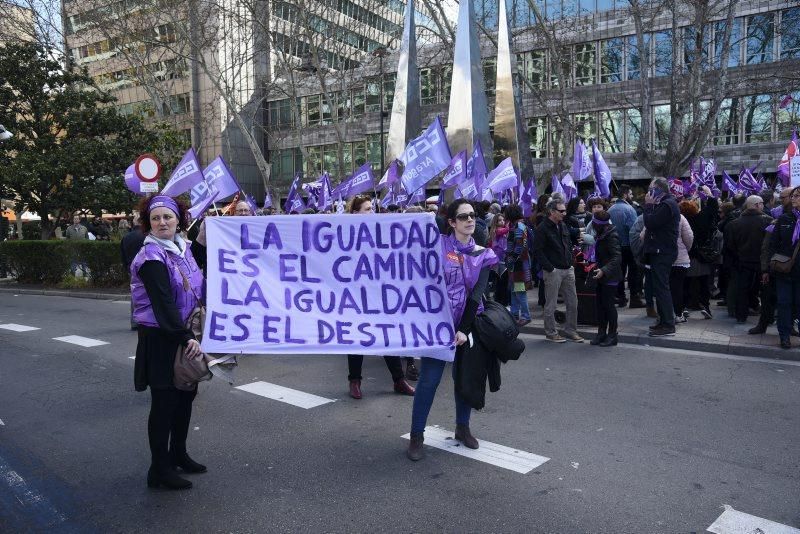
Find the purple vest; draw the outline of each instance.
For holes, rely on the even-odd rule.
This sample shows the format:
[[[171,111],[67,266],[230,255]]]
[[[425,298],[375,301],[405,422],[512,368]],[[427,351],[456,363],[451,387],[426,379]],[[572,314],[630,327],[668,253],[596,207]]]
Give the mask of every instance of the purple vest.
[[[190,249],[190,242],[186,241],[186,250],[183,258],[167,251],[157,244],[153,243],[146,243],[140,250],[132,262],[130,270],[131,276],[131,294],[134,310],[133,318],[137,324],[152,327],[160,327],[153,313],[151,302],[138,272],[145,261],[159,261],[165,264],[170,277],[170,285],[181,319],[185,322],[192,311],[198,304],[195,294],[204,300],[204,277],[193,256]],[[184,290],[184,284],[181,272],[185,275],[191,286],[188,290]]]
[[[454,326],[459,326],[466,304],[467,298],[478,281],[481,269],[497,264],[499,260],[492,249],[483,249],[479,254],[471,255],[476,245],[472,239],[467,245],[460,243],[454,236],[442,235],[441,240],[443,255],[443,270],[453,313]],[[484,310],[481,302],[478,309],[478,313]]]

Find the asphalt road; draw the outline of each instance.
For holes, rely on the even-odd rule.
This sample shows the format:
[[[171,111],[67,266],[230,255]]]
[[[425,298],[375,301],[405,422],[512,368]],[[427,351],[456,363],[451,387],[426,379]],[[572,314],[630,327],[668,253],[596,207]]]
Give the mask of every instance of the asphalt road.
[[[365,360],[364,400],[347,397],[346,362],[342,356],[246,357],[240,360],[237,385],[263,381],[337,400],[308,410],[236,389],[218,380],[200,386],[189,437],[189,453],[210,467],[207,474],[193,476],[194,488],[181,493],[147,489],[144,481],[149,462],[146,432],[149,394],[134,392],[132,380],[136,335],[128,329],[128,303],[40,296],[2,295],[0,325],[11,323],[40,328],[21,332],[0,329],[0,532],[559,532],[703,532],[721,515],[724,506],[800,529],[800,364],[629,346],[601,349],[584,345],[553,345],[535,337],[525,338],[528,348],[521,360],[504,366],[502,390],[489,396],[486,409],[473,415],[471,427],[477,438],[546,457],[550,460],[525,475],[428,446],[425,460],[413,464],[404,456],[412,399],[393,394],[389,375],[381,358]],[[441,386],[428,423],[452,430],[455,424],[450,373]],[[108,343],[85,348],[52,339],[76,334]]]

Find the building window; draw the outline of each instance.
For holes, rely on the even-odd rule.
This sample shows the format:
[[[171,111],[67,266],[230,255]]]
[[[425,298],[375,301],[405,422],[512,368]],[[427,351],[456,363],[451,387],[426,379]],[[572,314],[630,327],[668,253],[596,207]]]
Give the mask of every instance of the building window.
[[[582,86],[596,84],[596,44],[592,42],[579,44],[575,46],[575,78],[576,86]]]
[[[529,118],[528,121],[528,134],[530,151],[532,159],[542,159],[547,157],[547,120],[545,117]]]
[[[733,98],[731,99],[724,99],[721,104],[720,108],[716,117],[713,138],[713,145],[734,145],[739,143],[739,98]]]
[[[646,33],[643,38],[642,50],[639,45],[637,36],[629,36],[626,45],[626,80],[637,80],[641,78],[642,72],[643,56],[647,53],[650,43],[650,35]]]
[[[428,68],[420,69],[420,89],[421,105],[430,105],[438,103],[438,80],[437,73],[434,69]]]
[[[306,103],[306,107],[307,125],[312,126],[320,124],[321,118],[320,95],[310,95],[305,97]]]
[[[670,104],[666,104],[664,105],[653,106],[654,141],[654,148],[658,150],[667,148],[671,127]]]
[[[744,109],[743,113],[744,121],[744,143],[770,142],[771,138],[772,100],[770,95],[753,95],[744,97]]]
[[[394,95],[395,83],[394,79],[395,75],[385,75],[383,82],[384,106],[384,110],[391,110],[392,108]]]
[[[378,153],[377,160],[370,159],[370,161],[379,161],[380,156],[379,151],[379,140],[380,136],[368,136],[368,141],[357,141],[352,144],[353,158],[353,164],[355,168],[359,168],[367,162],[367,147],[370,138],[378,138]]]
[[[289,99],[281,99],[283,100],[273,101],[268,103],[268,117],[269,125],[273,127],[281,127],[290,126],[293,124],[291,107]]]
[[[777,141],[782,142],[791,138],[793,128],[800,124],[800,89],[785,95],[782,94],[778,96],[784,109],[779,108],[777,112]],[[789,101],[787,97],[792,98]]]
[[[631,153],[635,151],[639,143],[641,132],[641,114],[639,109],[628,109],[625,113],[626,120],[625,125],[625,151]]]
[[[654,37],[655,41],[654,54],[654,74],[656,77],[661,76],[671,76],[673,67],[673,59],[672,30],[655,32]]]
[[[600,144],[600,149],[605,152],[616,153],[622,152],[623,148],[624,124],[624,116],[622,110],[610,110],[600,112],[600,134],[599,138]]]
[[[320,124],[326,125],[327,124],[332,124],[334,119],[333,112],[335,108],[335,101],[334,97],[335,93],[328,93],[332,101],[327,100],[324,95],[320,95],[321,103],[321,120]]]
[[[371,113],[380,111],[380,87],[378,79],[372,79],[367,81],[366,86],[366,112]]]
[[[322,171],[322,146],[306,146],[307,157],[304,161],[304,172],[306,176],[319,176]]]
[[[746,52],[746,64],[756,64],[769,62],[773,61],[774,32],[774,13],[765,13],[747,17]]]
[[[323,172],[328,171],[330,174],[337,175],[339,168],[338,161],[338,144],[328,144],[322,146],[323,162]]]
[[[452,65],[446,65],[440,69],[440,74],[441,86],[440,95],[442,95],[441,101],[444,102],[449,100],[451,90],[452,76]]]
[[[597,116],[593,113],[574,114],[572,117],[573,124],[575,128],[575,134],[585,140],[593,139],[597,139]]]
[[[728,43],[729,50],[728,63],[728,67],[735,67],[741,65],[741,50],[743,41],[742,34],[742,18],[735,18],[733,22],[731,30],[730,39]],[[721,68],[721,64],[725,42],[724,43],[727,21],[722,21],[714,23],[714,64],[715,68]]]
[[[621,82],[623,78],[624,56],[623,52],[624,48],[624,42],[622,38],[608,39],[600,42],[600,55],[601,83],[608,83]]]
[[[353,89],[352,94],[350,109],[350,115],[351,119],[356,119],[364,116],[365,110],[365,93],[363,88],[359,89]]]
[[[781,12],[780,37],[780,59],[800,58],[800,8],[792,8]]]
[[[694,68],[695,62],[699,62],[698,67],[700,71],[704,71],[708,70],[710,63],[711,46],[713,29],[712,25],[704,25],[701,37],[697,35],[697,28],[693,26],[683,28],[683,43],[684,47],[683,64],[686,71],[690,71]]]
[[[482,61],[483,67],[483,74],[486,87],[486,92],[487,96],[491,97],[495,95],[496,73],[496,58],[487,58]]]
[[[522,84],[523,90],[527,89],[529,85],[537,89],[543,89],[546,78],[545,62],[546,54],[544,50],[535,50],[518,54],[519,73],[528,81]]]

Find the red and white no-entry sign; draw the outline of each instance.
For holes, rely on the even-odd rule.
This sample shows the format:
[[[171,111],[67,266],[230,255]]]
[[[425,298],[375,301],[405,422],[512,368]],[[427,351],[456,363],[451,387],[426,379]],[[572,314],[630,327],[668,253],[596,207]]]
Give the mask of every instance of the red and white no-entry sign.
[[[161,174],[162,170],[160,162],[151,154],[143,154],[137,158],[134,168],[139,179],[145,182],[157,182]]]

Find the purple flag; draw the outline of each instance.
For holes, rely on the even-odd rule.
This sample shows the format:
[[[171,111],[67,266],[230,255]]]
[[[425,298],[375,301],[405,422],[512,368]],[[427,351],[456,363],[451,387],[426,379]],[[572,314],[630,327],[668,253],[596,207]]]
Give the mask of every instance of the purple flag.
[[[560,181],[557,175],[553,175],[552,177],[551,186],[551,194],[554,193],[559,193],[564,196],[564,190]]]
[[[303,183],[300,188],[305,192],[307,197],[306,204],[308,206],[316,206],[318,198],[319,193],[321,188],[321,184],[317,181],[309,183]]]
[[[466,179],[473,179],[477,175],[484,175],[487,173],[487,169],[483,152],[482,145],[480,144],[480,140],[477,140],[474,146],[472,155],[467,162]]]
[[[777,167],[777,175],[780,181],[783,186],[789,186],[791,177],[790,166],[791,158],[799,155],[797,129],[793,129],[793,130],[791,139]]]
[[[440,188],[440,191],[437,200],[436,204],[439,208],[440,207],[444,204],[444,188]]]
[[[300,176],[298,173],[292,182],[284,207],[284,212],[288,214],[293,213],[301,213],[306,208],[300,192]]]
[[[567,202],[576,196],[577,196],[577,188],[572,177],[569,173],[566,173],[561,180],[561,184],[563,188],[565,199]]]
[[[573,179],[577,181],[582,181],[592,175],[592,163],[584,143],[579,140],[575,142],[572,170]]]
[[[596,186],[603,198],[611,198],[610,187],[612,177],[611,172],[598,148],[594,140],[592,140],[592,152],[594,167],[594,173]]]
[[[219,192],[216,192],[201,201],[200,203],[193,206],[188,210],[193,219],[197,219],[202,217],[205,213],[208,208],[212,205],[219,196]]]
[[[529,217],[532,213],[533,203],[537,196],[535,176],[528,180],[527,184],[522,183],[520,184],[519,203],[525,217]]]
[[[756,167],[751,168],[743,168],[740,172],[738,183],[740,191],[744,193],[753,194],[759,193],[762,190],[761,185],[753,175],[753,172]]]
[[[738,183],[732,179],[732,177],[725,171],[723,171],[722,190],[727,192],[728,190],[729,196],[733,196],[742,191]]]
[[[477,199],[479,195],[479,191],[477,187],[476,181],[474,180],[468,180],[457,186],[456,191],[454,195],[455,198],[465,198],[469,200],[473,200]]]
[[[203,172],[204,179],[190,189],[191,204],[194,206],[205,202],[211,196],[218,192],[217,200],[222,200],[239,192],[240,188],[238,183],[231,173],[221,156],[215,159]]]
[[[135,162],[127,168],[125,172],[124,179],[126,187],[132,192],[138,195],[146,195],[147,193],[141,191],[140,186],[141,182],[136,174],[135,169]]]
[[[266,192],[264,203],[264,209],[273,207],[273,203],[270,191],[268,189]]]
[[[183,157],[179,164],[174,170],[169,180],[161,192],[162,195],[172,196],[176,196],[186,192],[203,181],[203,173],[193,148],[190,148]]]
[[[333,201],[331,184],[329,175],[326,171],[321,178],[321,182],[322,182],[319,195],[317,201],[317,209],[320,211],[324,211],[328,209],[332,206]]]
[[[371,163],[367,162],[358,169],[347,179],[338,185],[332,192],[332,196],[340,196],[346,200],[356,195],[374,190],[374,177],[371,166]]]
[[[487,183],[486,187],[493,193],[497,194],[519,185],[519,178],[515,169],[514,170],[512,159],[509,157],[504,160],[494,169],[488,175],[486,181]]]
[[[451,155],[445,134],[438,116],[422,135],[411,141],[409,143],[399,158],[404,166],[403,173],[401,179],[405,190],[414,192],[425,185],[437,175],[449,167]]]
[[[779,104],[779,109],[786,109],[794,100],[792,96],[793,95],[788,94],[784,96]]]
[[[393,160],[390,164],[386,172],[376,186],[376,190],[380,191],[394,185],[399,180],[402,173],[398,166],[402,164],[397,160]]]
[[[251,215],[255,215],[258,209],[254,197],[251,196],[245,193],[245,201],[248,205],[250,209],[251,213]]]
[[[394,187],[387,188],[387,190],[383,198],[380,203],[380,206],[385,209],[390,205],[395,203],[395,198]]]
[[[467,165],[466,150],[463,150],[453,157],[447,170],[442,180],[441,188],[449,188],[460,184],[466,180],[467,172]]]
[[[409,204],[416,204],[421,203],[425,201],[425,190],[423,186],[415,192],[410,196],[407,202]]]

